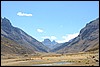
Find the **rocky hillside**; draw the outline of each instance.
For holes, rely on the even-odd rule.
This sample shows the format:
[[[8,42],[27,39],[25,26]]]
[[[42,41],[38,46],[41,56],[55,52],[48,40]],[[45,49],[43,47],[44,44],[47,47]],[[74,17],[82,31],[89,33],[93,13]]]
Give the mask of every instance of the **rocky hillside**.
[[[13,27],[10,21],[6,18],[1,18],[1,39],[2,43],[1,41],[2,47],[6,47],[8,49],[6,50],[5,48],[1,48],[2,53],[3,51],[7,52],[5,51],[10,52],[8,51],[9,49],[11,53],[11,51],[15,52],[14,51],[16,48],[19,53],[19,51],[22,52],[20,51],[26,51],[33,52],[34,54],[35,51],[42,52],[48,52],[48,48],[45,46],[43,44],[32,37],[30,36],[22,30],[16,27]],[[20,47],[24,49],[22,50],[20,48]],[[17,45],[19,48],[17,49]],[[10,47],[11,48],[8,47],[9,45]],[[7,40],[7,44],[6,42]],[[11,46],[12,45],[14,46]]]
[[[81,30],[78,36],[76,37],[70,42],[69,43],[67,42],[61,45],[60,47],[56,48],[53,50],[52,51],[59,53],[72,53],[86,51],[90,51],[99,50],[99,18],[97,18],[97,19],[90,22],[91,23],[86,24],[86,26],[82,29]]]

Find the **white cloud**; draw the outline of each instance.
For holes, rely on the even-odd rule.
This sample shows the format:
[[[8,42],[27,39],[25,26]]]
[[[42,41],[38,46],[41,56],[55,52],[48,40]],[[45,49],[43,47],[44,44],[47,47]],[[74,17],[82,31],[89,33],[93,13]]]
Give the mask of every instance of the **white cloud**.
[[[53,40],[58,39],[54,36],[51,36],[52,41]]]
[[[38,32],[42,33],[44,31],[41,29],[37,29],[37,33]]]
[[[57,39],[56,36],[45,36],[40,38],[46,39],[49,38],[47,39],[53,40]]]
[[[67,34],[66,36],[62,36],[63,40],[57,40],[58,43],[68,42],[70,40],[76,37],[76,35],[77,37],[79,33],[75,33],[73,34]]]
[[[55,40],[57,41],[55,42],[62,43],[67,42],[72,39],[78,36],[79,34],[80,33],[75,33],[73,34],[67,34],[64,36],[62,36],[62,39],[64,40],[56,40],[58,38],[55,36],[45,36],[40,38],[46,39],[47,38],[51,40]]]
[[[17,15],[20,16],[32,16],[32,14],[22,13],[24,12],[18,12]]]

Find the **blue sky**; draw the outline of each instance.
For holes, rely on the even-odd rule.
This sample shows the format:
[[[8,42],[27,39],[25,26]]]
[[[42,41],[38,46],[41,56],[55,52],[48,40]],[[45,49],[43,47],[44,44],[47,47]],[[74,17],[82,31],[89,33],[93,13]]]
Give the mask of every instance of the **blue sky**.
[[[56,40],[58,42],[66,42],[71,39],[78,35],[80,30],[84,27],[85,27],[86,23],[89,23],[90,21],[95,19],[99,17],[99,1],[1,1],[1,17],[5,17],[9,19],[11,21],[12,25],[21,29],[25,31],[25,32],[33,37],[39,41],[43,41],[43,39],[48,38],[52,41],[52,40]]]

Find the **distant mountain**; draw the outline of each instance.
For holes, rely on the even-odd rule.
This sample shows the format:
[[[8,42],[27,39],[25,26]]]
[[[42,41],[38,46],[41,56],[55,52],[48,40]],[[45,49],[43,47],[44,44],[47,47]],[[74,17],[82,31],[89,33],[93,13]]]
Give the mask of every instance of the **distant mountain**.
[[[53,39],[52,44],[56,45],[58,43],[54,40]]]
[[[9,54],[12,50],[13,52],[16,48],[16,51],[21,51],[19,52],[26,51],[28,52],[29,50],[32,54],[33,51],[33,53],[37,51],[38,52],[48,52],[48,48],[42,44],[42,43],[38,41],[34,38],[29,35],[22,30],[16,27],[13,27],[9,20],[8,19],[4,17],[5,18],[1,18],[1,41],[2,41],[1,45],[2,47],[6,47],[8,49],[6,50],[5,48],[1,48],[2,53],[3,51],[7,52],[6,51],[8,52],[8,50],[10,50]],[[20,48],[24,48],[22,50]],[[14,53],[19,53],[17,52],[16,52]],[[18,46],[19,48],[16,47]],[[14,46],[11,46],[12,45]]]
[[[44,41],[42,43],[47,46],[49,45],[53,45],[52,44],[50,39],[44,39]]]
[[[51,52],[55,52],[59,50],[61,48],[65,47],[67,45],[62,45],[65,43],[58,43],[52,46],[54,47],[49,51]]]
[[[94,20],[87,24],[86,25],[82,30],[81,28],[80,34],[76,37],[70,41],[63,44],[59,47],[56,48],[52,50],[53,52],[62,53],[71,53],[80,52],[84,51],[82,52],[87,51],[92,51],[99,50],[99,18],[95,19],[97,20]]]
[[[53,39],[52,43],[50,39],[44,39],[44,41],[42,41],[43,44],[51,49],[55,48],[53,46],[57,44],[58,43],[54,40]]]

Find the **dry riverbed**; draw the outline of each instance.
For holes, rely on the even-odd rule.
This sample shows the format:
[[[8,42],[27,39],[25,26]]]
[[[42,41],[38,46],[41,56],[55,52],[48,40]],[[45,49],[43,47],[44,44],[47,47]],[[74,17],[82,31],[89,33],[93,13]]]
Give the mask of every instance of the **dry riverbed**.
[[[48,53],[43,53],[39,56],[40,55],[36,56],[31,56],[33,55],[25,56],[16,56],[16,55],[9,57],[7,57],[11,55],[5,56],[1,56],[1,66],[99,66],[99,53],[95,53],[89,52],[87,53],[82,53],[68,54],[62,54],[64,55],[60,54]]]

